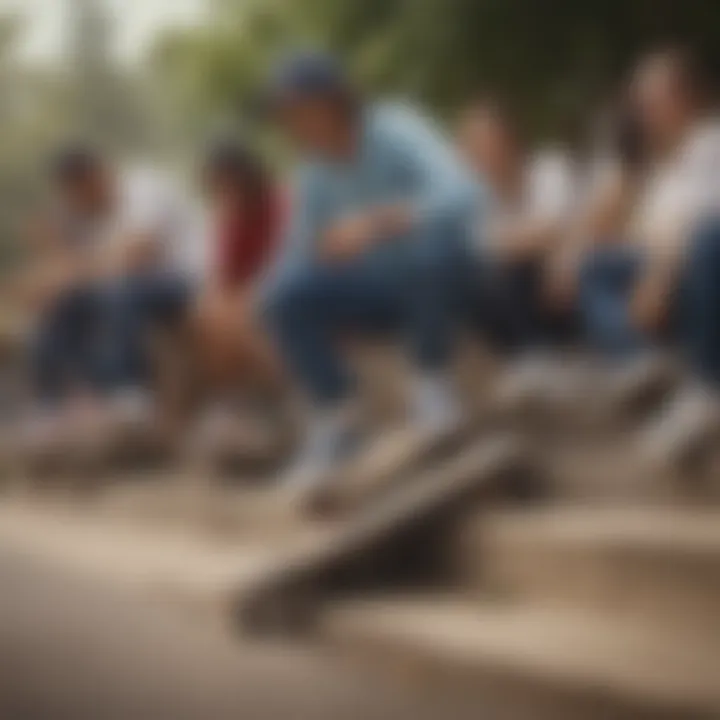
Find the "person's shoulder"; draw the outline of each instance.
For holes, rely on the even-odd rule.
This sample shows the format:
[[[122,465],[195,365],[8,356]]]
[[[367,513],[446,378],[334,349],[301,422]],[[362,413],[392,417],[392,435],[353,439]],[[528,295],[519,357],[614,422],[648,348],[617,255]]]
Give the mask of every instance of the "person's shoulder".
[[[417,132],[431,132],[440,134],[439,129],[426,113],[422,112],[417,105],[409,101],[398,99],[390,99],[376,102],[366,110],[371,128],[378,134],[392,138]]]
[[[387,98],[379,100],[371,104],[367,109],[373,118],[380,122],[401,122],[405,120],[414,120],[422,117],[422,114],[416,105],[409,100],[397,98]]]
[[[178,185],[170,173],[151,165],[132,164],[124,166],[120,172],[120,182],[125,195],[130,198],[138,197],[168,197],[176,195],[178,190]]]

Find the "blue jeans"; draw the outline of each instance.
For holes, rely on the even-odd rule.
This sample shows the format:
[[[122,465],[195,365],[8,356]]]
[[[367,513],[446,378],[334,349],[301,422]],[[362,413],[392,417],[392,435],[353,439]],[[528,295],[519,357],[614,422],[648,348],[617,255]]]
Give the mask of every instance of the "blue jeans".
[[[692,237],[678,286],[672,300],[669,334],[672,343],[678,344],[687,357],[690,367],[697,376],[713,384],[720,384],[720,220],[714,219],[701,225]],[[609,247],[593,254],[586,263],[581,277],[581,302],[585,326],[590,343],[598,350],[608,355],[621,358],[643,350],[653,343],[653,339],[636,329],[630,316],[629,301],[644,265],[643,256],[630,248]]]
[[[70,289],[61,294],[40,318],[30,350],[29,360],[32,383],[36,397],[42,404],[52,405],[62,400],[73,385],[85,385],[95,389],[102,387],[103,375],[97,352],[98,343],[103,323],[101,295],[96,287],[84,286]]]
[[[150,370],[147,352],[147,340],[149,332],[159,327],[168,326],[181,321],[185,316],[193,295],[191,283],[181,275],[169,272],[152,272],[120,279],[103,290],[103,322],[106,330],[102,348],[103,366],[110,390],[145,386],[149,382]]]
[[[594,250],[583,263],[579,286],[580,304],[585,332],[589,345],[604,356],[622,359],[645,349],[652,341],[634,325],[630,311],[630,301],[644,265],[643,255],[638,248],[629,246],[608,246]]]
[[[268,320],[289,368],[319,404],[333,404],[346,396],[352,391],[352,382],[338,345],[347,336],[399,333],[407,336],[414,361],[423,370],[432,371],[444,368],[451,358],[456,325],[459,320],[465,285],[464,276],[470,271],[464,222],[427,223],[410,238],[397,256],[382,252],[374,252],[350,262],[336,265],[316,263],[297,270],[274,288],[267,305]]]

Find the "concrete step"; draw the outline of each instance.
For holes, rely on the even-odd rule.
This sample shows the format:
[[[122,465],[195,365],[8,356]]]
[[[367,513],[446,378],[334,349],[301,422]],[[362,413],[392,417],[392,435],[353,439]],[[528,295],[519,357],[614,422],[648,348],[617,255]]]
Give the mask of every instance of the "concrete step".
[[[95,520],[124,523],[140,530],[182,532],[226,540],[276,543],[305,531],[310,525],[289,501],[283,501],[281,488],[268,481],[248,480],[245,484],[222,482],[217,478],[193,471],[156,470],[139,473],[116,473],[97,484],[86,486],[60,481],[33,483],[21,478],[4,486],[0,499],[18,500],[29,506],[70,512]]]
[[[481,598],[491,594],[531,601],[551,607],[590,609],[610,617],[622,617],[648,626],[665,627],[696,637],[713,632],[720,644],[720,510],[673,507],[618,508],[608,507],[563,507],[497,512],[475,518],[459,531],[457,555],[460,576]]]
[[[411,478],[377,504],[353,515],[314,522],[297,520],[290,505],[275,494],[255,491],[253,504],[247,492],[229,496],[212,496],[213,514],[224,502],[230,519],[242,517],[248,522],[237,531],[209,532],[202,519],[212,491],[206,486],[179,483],[170,494],[154,496],[159,506],[149,512],[154,517],[168,498],[176,498],[189,522],[147,523],[147,488],[138,487],[139,498],[122,496],[129,506],[117,503],[117,496],[101,494],[82,498],[70,494],[5,496],[0,504],[0,541],[21,551],[120,585],[132,585],[147,594],[162,596],[179,604],[212,608],[242,621],[248,630],[284,632],[315,619],[317,609],[336,586],[376,584],[409,572],[406,561],[418,555],[416,542],[425,542],[420,572],[426,572],[427,558],[440,536],[449,537],[449,521],[472,505],[494,495],[502,483],[525,466],[522,449],[513,438],[501,437],[478,443],[444,465]]]
[[[533,698],[537,717],[628,720],[669,718],[687,720],[720,717],[720,653],[717,648],[678,644],[671,636],[643,632],[632,624],[529,607],[479,605],[463,598],[426,596],[417,598],[383,598],[339,604],[326,613],[321,628],[327,640],[379,667],[385,667],[418,688],[445,687],[455,697],[476,696],[479,708],[483,698],[503,688],[508,697]]]
[[[301,534],[308,528],[308,524],[290,503],[281,502],[271,487],[254,486],[242,487],[225,486],[195,477],[166,476],[153,478],[148,482],[114,482],[88,500],[87,508],[94,516],[123,519],[151,528],[167,528],[199,533],[212,537],[240,540],[266,541],[273,543]]]
[[[9,551],[116,588],[126,588],[143,596],[174,604],[199,616],[228,618],[238,593],[247,585],[251,585],[271,567],[275,567],[275,558],[289,546],[296,547],[316,541],[321,528],[308,528],[292,537],[268,534],[240,541],[196,532],[183,527],[151,529],[121,518],[93,514],[89,506],[67,502],[4,498],[0,506],[0,543]]]
[[[591,502],[601,504],[624,502],[646,503],[650,501],[671,503],[677,499],[678,486],[675,478],[659,477],[657,471],[649,472],[638,456],[637,447],[628,436],[611,433],[569,440],[562,436],[537,440],[541,448],[544,465],[553,495],[565,501],[578,501],[586,504]]]
[[[314,544],[299,548],[279,559],[276,566],[238,602],[238,616],[246,630],[262,634],[285,633],[308,628],[317,618],[322,608],[337,592],[354,592],[371,587],[383,587],[438,580],[447,576],[446,543],[452,538],[452,529],[469,510],[494,504],[509,493],[523,492],[533,463],[523,443],[513,436],[502,435],[481,440],[439,464],[404,478],[372,505],[366,505],[338,525],[335,531]]]

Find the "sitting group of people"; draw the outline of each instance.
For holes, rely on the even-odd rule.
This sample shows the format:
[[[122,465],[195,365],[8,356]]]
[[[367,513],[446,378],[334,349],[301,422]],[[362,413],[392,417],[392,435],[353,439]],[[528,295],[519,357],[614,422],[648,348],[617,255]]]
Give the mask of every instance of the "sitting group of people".
[[[210,224],[190,193],[157,171],[142,167],[119,170],[93,150],[81,146],[64,149],[52,160],[51,175],[57,201],[34,233],[33,259],[16,288],[36,317],[29,358],[34,404],[22,432],[30,451],[67,449],[77,442],[97,443],[114,435],[173,434],[173,411],[158,417],[153,354],[148,339],[164,331],[178,341],[168,341],[168,350],[190,356],[204,387],[203,412],[191,436],[221,431],[234,410],[229,393],[240,375],[262,388],[280,387],[281,371],[268,341],[254,327],[250,296],[252,285],[270,258],[282,215],[281,199],[258,158],[234,143],[222,141],[209,149],[201,175],[210,208]]]
[[[287,200],[256,155],[228,142],[208,154],[203,177],[213,225],[209,234],[191,195],[151,171],[115,172],[100,158],[82,147],[61,153],[52,170],[60,201],[24,289],[38,310],[31,360],[36,404],[28,427],[35,438],[82,435],[120,426],[158,426],[147,341],[150,328],[182,327],[189,335],[182,351],[196,358],[206,389],[199,423],[216,429],[236,411],[229,399],[237,382],[264,386],[279,394],[302,390],[309,404],[299,449],[283,482],[300,490],[319,486],[365,449],[356,408],[357,385],[347,363],[347,338],[387,335],[406,343],[409,368],[405,435],[428,447],[462,432],[470,413],[454,387],[451,366],[460,332],[474,332],[489,348],[507,357],[508,378],[527,386],[530,365],[537,391],[567,390],[574,378],[567,347],[584,349],[595,361],[574,391],[589,396],[636,373],[648,379],[663,366],[669,349],[682,358],[683,383],[656,428],[668,441],[686,445],[720,428],[720,126],[713,116],[707,84],[690,54],[670,49],[641,58],[599,153],[584,163],[559,150],[531,154],[507,111],[491,100],[478,100],[460,114],[454,144],[432,123],[407,105],[367,102],[332,58],[316,53],[294,54],[271,76],[262,101],[262,112],[290,139],[302,156]]]

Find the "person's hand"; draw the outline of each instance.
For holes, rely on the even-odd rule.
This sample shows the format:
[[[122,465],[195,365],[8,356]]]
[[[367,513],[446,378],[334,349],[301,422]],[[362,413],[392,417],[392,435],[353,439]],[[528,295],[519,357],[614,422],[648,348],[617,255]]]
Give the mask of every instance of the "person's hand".
[[[31,307],[41,311],[54,303],[58,296],[74,284],[77,277],[77,273],[69,261],[54,260],[39,267],[25,278],[23,282],[23,294]]]
[[[548,306],[553,309],[562,310],[568,309],[575,303],[578,291],[581,256],[577,251],[569,252],[559,252],[551,258],[546,267],[543,280],[543,293]]]
[[[373,213],[376,230],[384,235],[395,236],[404,234],[411,230],[416,219],[416,215],[411,206],[403,203],[400,203],[376,208]]]
[[[160,258],[161,254],[160,243],[151,235],[143,233],[137,233],[128,236],[120,245],[121,258],[119,263],[128,271],[134,271],[146,269],[155,265]]]
[[[651,333],[657,332],[663,325],[667,316],[669,296],[670,292],[666,283],[655,277],[649,276],[641,281],[637,287],[631,301],[631,315],[636,327],[646,332]]]
[[[361,213],[343,218],[337,221],[326,231],[321,250],[322,258],[329,262],[345,262],[363,253],[370,245],[376,237],[376,217],[369,213]]]

